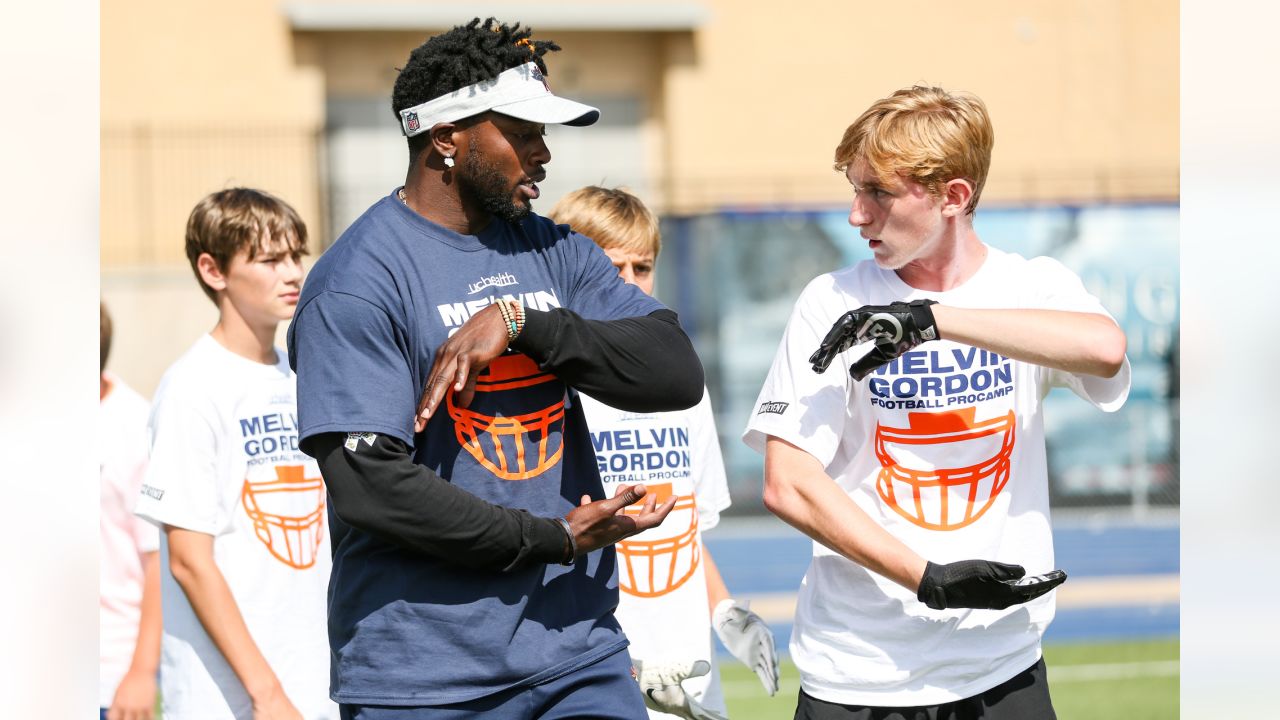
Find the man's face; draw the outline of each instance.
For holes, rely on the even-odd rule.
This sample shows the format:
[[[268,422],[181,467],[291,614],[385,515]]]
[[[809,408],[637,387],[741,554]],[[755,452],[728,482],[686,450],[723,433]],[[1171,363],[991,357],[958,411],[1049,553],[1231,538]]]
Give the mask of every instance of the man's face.
[[[541,195],[537,185],[546,175],[543,166],[552,158],[545,142],[545,126],[491,112],[467,129],[465,149],[456,172],[459,193],[464,202],[479,207],[508,222],[517,223],[532,212],[532,201]]]
[[[859,159],[847,169],[846,176],[855,191],[848,222],[860,231],[879,266],[886,269],[897,270],[913,262],[931,259],[939,250],[944,228],[941,199],[931,196],[921,183],[899,176],[889,185],[881,184],[864,159]]]

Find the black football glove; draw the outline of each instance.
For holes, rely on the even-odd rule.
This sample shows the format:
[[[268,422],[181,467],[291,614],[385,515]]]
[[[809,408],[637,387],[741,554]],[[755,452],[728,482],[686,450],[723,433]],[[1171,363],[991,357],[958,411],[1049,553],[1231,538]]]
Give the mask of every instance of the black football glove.
[[[1063,583],[1067,577],[1065,572],[1057,569],[1043,575],[1025,577],[1024,567],[982,560],[966,560],[942,565],[928,562],[917,595],[918,600],[933,609],[959,608],[1002,609],[1037,598]]]
[[[895,302],[887,306],[866,306],[845,313],[835,322],[818,348],[809,359],[815,372],[824,373],[834,357],[855,344],[874,342],[874,347],[850,366],[850,375],[856,380],[861,380],[875,369],[887,363],[923,342],[938,339],[939,335],[930,305],[937,304],[932,300],[917,300],[909,303]]]

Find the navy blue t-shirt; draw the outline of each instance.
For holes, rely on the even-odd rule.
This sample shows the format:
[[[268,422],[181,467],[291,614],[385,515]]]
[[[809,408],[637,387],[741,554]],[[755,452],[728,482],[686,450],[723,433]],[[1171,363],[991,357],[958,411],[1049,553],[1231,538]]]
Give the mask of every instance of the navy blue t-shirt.
[[[411,445],[415,460],[456,485],[489,502],[551,518],[568,514],[581,496],[604,497],[583,415],[567,386],[524,355],[509,351],[479,376],[474,400],[467,409],[454,406],[451,392],[420,435],[413,434],[413,419],[436,348],[470,317],[497,298],[511,297],[536,310],[565,307],[587,318],[604,320],[648,315],[664,306],[621,280],[605,254],[589,239],[533,214],[517,226],[495,219],[477,236],[461,235],[423,219],[391,194],[365,212],[319,260],[307,278],[289,334],[290,360],[297,372],[300,438],[327,432],[385,432]],[[329,593],[332,698],[341,703],[429,705],[471,700],[511,687],[552,678],[617,652],[627,644],[612,613],[618,601],[614,549],[592,552],[572,566],[539,565],[507,573],[469,569],[385,542],[344,524],[330,512],[334,557]]]

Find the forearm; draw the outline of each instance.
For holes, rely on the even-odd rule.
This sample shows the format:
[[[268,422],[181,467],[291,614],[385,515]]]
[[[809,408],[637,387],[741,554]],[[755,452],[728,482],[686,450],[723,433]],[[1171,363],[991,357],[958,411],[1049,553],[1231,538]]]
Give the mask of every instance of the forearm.
[[[1124,333],[1110,318],[1099,314],[1039,309],[981,309],[959,308],[938,304],[931,307],[940,336],[944,339],[988,350],[1010,358],[1068,372],[1112,378],[1122,367],[1126,346]]]
[[[709,614],[722,601],[731,597],[730,593],[717,567],[708,548],[704,544],[702,558],[708,594],[708,608]]]
[[[692,407],[701,400],[704,387],[703,368],[690,341],[679,325],[675,313],[664,309],[647,316],[609,321],[586,320],[571,311],[558,309],[546,312],[526,310],[526,324],[511,346],[533,358],[543,368],[577,389],[615,408],[640,412],[670,411]]]
[[[144,577],[140,611],[139,629],[129,671],[155,675],[159,666],[162,625],[160,586],[160,567],[159,552],[154,551],[143,554],[142,559]]]
[[[791,444],[770,436],[766,447],[764,504],[771,512],[810,537],[854,562],[915,592],[928,562],[875,522],[828,476],[815,458]]]
[[[280,682],[253,639],[228,585],[213,558],[211,545],[207,556],[202,552],[180,551],[174,553],[173,532],[190,532],[170,530],[170,567],[174,577],[186,596],[199,622],[251,697],[256,701],[280,691]]]
[[[526,511],[498,506],[474,496],[413,461],[403,441],[381,434],[371,444],[361,439],[353,452],[345,446],[346,434],[326,433],[306,438],[302,449],[317,459],[336,515],[344,523],[400,547],[471,568],[508,571],[536,563],[561,562],[567,558],[569,548],[566,534],[556,519],[536,517]]]

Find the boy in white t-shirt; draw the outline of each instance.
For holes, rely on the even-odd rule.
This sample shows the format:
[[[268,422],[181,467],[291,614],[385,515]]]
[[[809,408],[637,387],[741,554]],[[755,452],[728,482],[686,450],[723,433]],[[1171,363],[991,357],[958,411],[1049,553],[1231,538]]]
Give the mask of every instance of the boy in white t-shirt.
[[[202,289],[219,309],[218,323],[167,370],[157,391],[150,424],[151,460],[136,512],[163,527],[161,546],[163,617],[161,687],[165,720],[240,718],[302,720],[337,719],[338,709],[328,698],[328,647],[326,635],[326,589],[331,564],[324,489],[316,464],[298,449],[294,376],[283,351],[273,346],[278,324],[292,317],[302,282],[307,237],[305,225],[290,205],[262,191],[235,187],[208,195],[195,206],[186,225],[186,253]]]
[[[1065,386],[1104,411],[1118,410],[1127,396],[1130,375],[1123,332],[1073,273],[1051,258],[1025,259],[985,245],[971,222],[988,170],[994,134],[983,102],[972,95],[914,86],[876,102],[847,129],[834,158],[855,190],[849,221],[867,242],[875,258],[813,279],[799,297],[743,438],[765,456],[765,504],[770,510],[814,539],[813,558],[799,593],[790,651],[802,677],[796,717],[835,720],[937,716],[964,719],[1054,718],[1039,642],[1054,613],[1052,589],[1066,577],[1054,569],[1041,401],[1052,386]]]
[[[97,435],[100,461],[100,653],[99,698],[101,720],[150,720],[154,712],[160,656],[160,635],[161,621],[158,540],[157,528],[133,514],[147,465],[147,423],[150,404],[118,377],[104,369],[113,339],[113,324],[104,304],[100,304],[100,404]]]
[[[694,720],[727,717],[708,625],[713,626],[728,650],[756,672],[769,695],[776,693],[778,681],[777,659],[771,631],[758,615],[732,599],[702,539],[702,532],[713,528],[730,500],[710,399],[704,388],[703,401],[686,411],[639,413],[618,410],[580,394],[606,494],[612,497],[619,488],[641,481],[661,503],[674,495],[677,504],[663,524],[617,543],[620,597],[616,615],[625,631],[651,718],[685,717]],[[661,243],[657,220],[638,198],[624,190],[590,186],[568,193],[548,214],[549,218],[593,239],[613,262],[623,280],[652,295],[655,280],[654,267]]]

